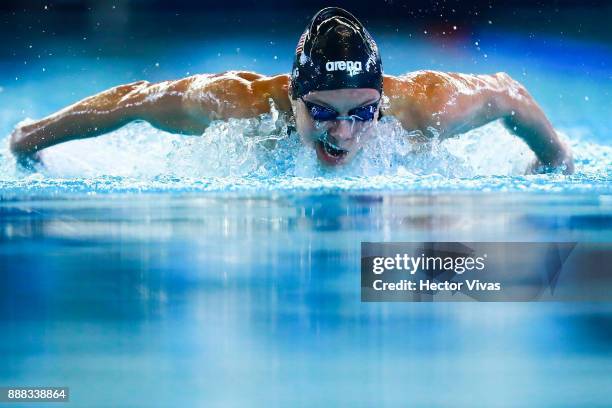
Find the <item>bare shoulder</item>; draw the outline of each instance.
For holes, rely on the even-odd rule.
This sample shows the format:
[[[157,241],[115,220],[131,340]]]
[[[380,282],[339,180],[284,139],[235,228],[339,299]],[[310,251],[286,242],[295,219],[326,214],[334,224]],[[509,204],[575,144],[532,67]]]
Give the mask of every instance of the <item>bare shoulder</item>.
[[[258,79],[253,82],[253,90],[257,97],[266,101],[272,100],[279,110],[287,112],[291,110],[291,105],[289,97],[290,74],[280,74],[279,75],[265,76]]]
[[[389,102],[388,108],[385,113],[397,117],[406,128],[419,128],[427,126],[432,113],[448,102],[449,95],[453,92],[454,75],[436,71],[415,71],[397,76],[385,75],[383,81],[383,91]]]
[[[429,99],[442,96],[449,92],[465,92],[472,91],[474,86],[489,82],[497,76],[507,76],[507,74],[501,73],[493,75],[478,75],[427,70],[421,70],[412,72],[397,76],[384,76],[384,92],[389,96],[399,96],[399,94],[413,98],[424,98]]]
[[[274,101],[278,108],[282,110],[291,109],[288,97],[288,90],[289,76],[285,74],[281,75],[269,76],[249,71],[227,71],[222,73],[212,74],[199,74],[176,81],[172,87],[184,93],[184,103],[188,109],[196,114],[203,112],[212,112],[212,118],[243,117],[248,117],[268,112],[270,107],[270,98]]]
[[[428,70],[421,70],[408,73],[398,76],[385,76],[385,93],[394,94],[399,91],[405,94],[411,95],[415,97],[429,97],[443,94],[446,92],[472,92],[480,88],[495,88],[504,87],[517,82],[504,72],[500,72],[493,74],[469,74],[453,72],[447,72]]]
[[[261,82],[274,81],[287,82],[289,77],[287,74],[283,75],[269,76],[250,71],[241,71],[233,70],[219,73],[209,74],[199,74],[184,78],[175,82],[191,87],[202,87],[214,85],[219,86],[231,86],[236,85],[249,86],[254,83]]]
[[[453,74],[446,73],[438,71],[424,70],[419,70],[396,76],[384,75],[384,91],[388,94],[394,94],[398,92],[405,94],[406,92],[412,95],[418,95],[424,92],[430,92],[443,86],[449,82],[452,78]]]
[[[384,76],[384,91],[390,102],[389,110],[408,126],[427,126],[431,121],[432,115],[442,112],[455,105],[458,100],[472,100],[497,92],[522,92],[523,88],[507,74],[502,72],[491,74],[470,74],[429,70],[422,70],[408,73],[398,76]]]

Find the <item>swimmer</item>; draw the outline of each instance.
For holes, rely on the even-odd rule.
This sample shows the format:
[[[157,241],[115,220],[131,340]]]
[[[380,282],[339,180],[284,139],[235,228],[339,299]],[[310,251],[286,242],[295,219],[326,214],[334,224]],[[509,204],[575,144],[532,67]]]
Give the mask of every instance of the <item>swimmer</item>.
[[[473,75],[432,71],[418,71],[399,76],[384,75],[377,45],[365,27],[348,11],[333,6],[321,10],[315,15],[298,41],[291,73],[272,76],[266,76],[251,72],[233,71],[217,74],[202,74],[176,80],[153,83],[141,81],[115,87],[80,101],[38,121],[17,127],[10,137],[10,149],[20,159],[40,160],[39,150],[67,141],[97,136],[117,129],[133,121],[141,120],[165,131],[188,135],[201,135],[212,121],[233,118],[249,118],[270,112],[272,103],[281,113],[293,118],[296,129],[303,143],[314,148],[320,161],[327,166],[337,166],[349,162],[372,134],[377,122],[382,115],[394,116],[408,131],[421,131],[425,143],[430,137],[449,138],[499,119],[510,131],[524,141],[535,154],[537,159],[528,172],[559,170],[567,174],[573,173],[573,161],[570,149],[558,136],[542,110],[522,85],[505,73],[489,75]]]

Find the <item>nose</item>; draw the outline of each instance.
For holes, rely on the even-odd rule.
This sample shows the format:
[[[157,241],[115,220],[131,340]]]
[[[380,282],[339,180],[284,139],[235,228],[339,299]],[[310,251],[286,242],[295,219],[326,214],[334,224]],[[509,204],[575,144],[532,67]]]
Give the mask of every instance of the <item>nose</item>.
[[[348,120],[337,120],[329,131],[330,136],[334,137],[337,141],[347,141],[353,138],[352,126],[352,122]]]

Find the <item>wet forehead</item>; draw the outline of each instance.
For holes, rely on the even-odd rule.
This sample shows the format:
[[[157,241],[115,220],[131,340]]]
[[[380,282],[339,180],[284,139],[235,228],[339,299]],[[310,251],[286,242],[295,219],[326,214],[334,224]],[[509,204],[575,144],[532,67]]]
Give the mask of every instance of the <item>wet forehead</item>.
[[[374,89],[360,88],[358,89],[343,89],[337,90],[315,91],[308,93],[303,99],[310,102],[316,103],[330,107],[341,113],[357,107],[377,101],[380,96],[378,91]]]

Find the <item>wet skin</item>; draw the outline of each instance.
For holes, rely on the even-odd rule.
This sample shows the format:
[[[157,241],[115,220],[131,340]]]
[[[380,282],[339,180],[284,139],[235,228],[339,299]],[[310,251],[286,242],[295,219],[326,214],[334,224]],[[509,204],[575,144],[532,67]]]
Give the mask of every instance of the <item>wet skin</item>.
[[[314,148],[320,161],[325,164],[331,166],[343,164],[351,160],[359,150],[365,141],[371,134],[378,117],[378,111],[372,121],[361,121],[344,119],[328,121],[317,121],[313,119],[303,101],[298,99],[292,103],[292,108],[296,121],[296,127],[303,143]],[[351,110],[378,102],[381,96],[377,90],[371,89],[340,89],[342,90],[314,91],[309,93],[303,99],[309,102],[330,108],[338,112],[340,116],[348,116]]]
[[[143,120],[162,130],[187,135],[201,135],[212,120],[254,117],[271,111],[271,101],[280,112],[295,117],[297,130],[303,142],[316,149],[319,160],[328,165],[338,165],[350,161],[370,134],[376,120],[371,123],[355,123],[339,120],[326,123],[314,123],[302,101],[291,99],[289,92],[289,75],[266,76],[246,71],[232,71],[219,74],[204,74],[176,80],[153,83],[141,81],[119,86],[82,100],[40,120],[17,126],[10,137],[10,149],[19,158],[37,158],[39,150],[66,141],[97,136],[114,130],[132,121]],[[566,174],[573,173],[573,161],[570,149],[559,137],[541,109],[523,86],[504,73],[489,75],[472,75],[431,71],[418,71],[399,76],[383,76],[383,94],[388,100],[383,113],[397,118],[404,128],[410,131],[417,130],[430,137],[432,127],[441,139],[455,136],[498,119],[513,133],[524,141],[538,158],[528,171],[546,171],[559,168]],[[316,91],[304,96],[305,100],[327,106],[345,115],[352,109],[379,99],[378,92],[372,89],[341,89],[328,91]],[[328,149],[317,140],[326,132],[329,143]]]

